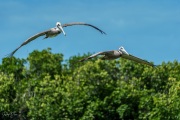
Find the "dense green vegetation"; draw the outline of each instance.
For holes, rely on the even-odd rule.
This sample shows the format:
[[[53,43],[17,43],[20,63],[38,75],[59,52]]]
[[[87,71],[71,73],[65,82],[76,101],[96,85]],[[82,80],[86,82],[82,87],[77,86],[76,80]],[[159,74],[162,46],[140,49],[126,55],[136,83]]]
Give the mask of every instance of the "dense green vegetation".
[[[0,67],[0,119],[10,120],[14,119],[51,120],[75,120],[79,119],[84,120],[120,120],[118,119],[126,120],[141,119],[148,120],[146,119],[165,120],[180,120],[180,63],[176,61],[165,63],[164,62],[158,67],[154,68],[123,59],[119,59],[111,61],[104,61],[97,59],[81,63],[78,62],[79,59],[89,54],[74,56],[64,62],[62,54],[55,54],[51,52],[51,49],[46,49],[42,51],[36,50],[29,54],[28,59],[21,59],[13,57],[11,58],[4,58]]]

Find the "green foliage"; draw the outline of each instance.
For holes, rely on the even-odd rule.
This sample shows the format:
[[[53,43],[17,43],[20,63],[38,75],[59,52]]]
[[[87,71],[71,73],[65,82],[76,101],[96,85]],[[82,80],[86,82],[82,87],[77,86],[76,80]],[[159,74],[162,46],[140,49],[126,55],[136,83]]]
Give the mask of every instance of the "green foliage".
[[[35,75],[39,77],[37,78],[42,78],[46,76],[48,74],[52,77],[57,74],[60,74],[62,70],[62,68],[61,63],[63,59],[63,55],[61,54],[53,54],[49,51],[52,49],[49,48],[46,50],[41,51],[41,52],[36,50],[29,54],[29,57],[26,59],[28,60],[30,69],[29,69],[32,75]]]
[[[21,59],[13,57],[11,58],[4,58],[0,67],[0,119],[30,119],[34,120],[41,119],[45,119],[52,120],[56,119],[65,120],[74,120],[78,119],[83,120],[92,120],[96,119],[101,120],[111,120],[109,119],[118,120],[135,119],[178,120],[180,119],[180,63],[176,61],[165,63],[164,61],[161,65],[154,68],[123,59],[119,59],[110,61],[104,61],[95,59],[80,63],[78,60],[88,55],[88,54],[73,56],[63,63],[63,54],[56,54],[52,53],[50,48],[40,51],[36,50],[29,54],[28,59]]]
[[[3,58],[2,63],[0,66],[0,71],[7,75],[9,75],[13,73],[14,75],[15,80],[18,80],[16,81],[23,79],[24,75],[23,74],[24,69],[24,65],[26,62],[26,60],[25,59],[21,59],[13,57],[9,57],[11,58]]]

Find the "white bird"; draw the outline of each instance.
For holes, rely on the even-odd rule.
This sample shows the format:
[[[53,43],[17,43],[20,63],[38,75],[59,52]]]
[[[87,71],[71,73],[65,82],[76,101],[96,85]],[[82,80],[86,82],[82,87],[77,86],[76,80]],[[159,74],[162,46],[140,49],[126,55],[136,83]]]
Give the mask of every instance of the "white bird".
[[[153,67],[155,66],[154,64],[147,61],[134,56],[128,53],[127,52],[124,48],[125,47],[120,47],[119,50],[117,50],[105,51],[96,53],[88,57],[84,58],[78,61],[81,61],[79,62],[85,61],[89,59],[93,58],[100,55],[104,55],[99,59],[106,60],[111,60],[116,59],[121,57],[127,59],[140,63],[148,65]]]
[[[59,23],[58,21],[56,24],[56,27],[49,29],[49,30],[38,33],[36,35],[32,36],[25,41],[17,48],[11,53],[10,52],[10,56],[13,56],[14,53],[23,46],[34,40],[39,37],[45,35],[45,38],[44,39],[57,36],[59,34],[62,32],[63,32],[63,33],[66,37],[66,34],[63,29],[63,27],[66,27],[76,25],[83,25],[92,27],[97,30],[103,34],[107,34],[106,33],[95,26],[93,26],[93,25],[81,22],[74,22],[66,24],[61,25],[60,21]]]

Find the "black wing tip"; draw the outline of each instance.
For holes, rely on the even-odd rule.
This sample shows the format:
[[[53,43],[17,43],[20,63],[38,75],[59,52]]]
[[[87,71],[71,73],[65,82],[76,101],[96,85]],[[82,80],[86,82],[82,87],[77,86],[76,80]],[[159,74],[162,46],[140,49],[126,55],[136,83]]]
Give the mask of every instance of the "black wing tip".
[[[84,58],[77,61],[82,62],[89,60],[88,59],[90,58]]]
[[[101,34],[103,34],[108,35],[106,33],[97,27],[91,24],[83,22],[78,22],[83,24],[86,25],[93,27],[101,32]]]
[[[155,65],[152,67],[156,68],[162,65]]]
[[[153,63],[148,65],[154,68],[158,67],[156,66],[158,65],[154,65]]]
[[[13,57],[13,56],[20,47],[14,50],[14,51],[9,54],[5,55],[10,58]]]
[[[10,58],[13,57],[13,56],[19,48],[16,49],[12,52],[7,55],[6,56]]]
[[[107,35],[104,31],[101,31],[101,33]]]
[[[78,60],[78,62],[84,62],[85,60],[86,59],[82,59]]]
[[[5,57],[10,58],[12,58],[14,54],[14,52],[13,52],[11,53],[10,53],[6,55],[5,56]]]
[[[83,62],[85,60],[78,60],[78,62]]]

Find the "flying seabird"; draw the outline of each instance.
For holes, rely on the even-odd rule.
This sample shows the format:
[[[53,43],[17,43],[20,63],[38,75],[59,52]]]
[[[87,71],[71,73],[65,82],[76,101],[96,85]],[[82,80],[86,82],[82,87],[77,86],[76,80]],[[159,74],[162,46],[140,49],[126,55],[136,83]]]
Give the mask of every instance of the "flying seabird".
[[[50,29],[36,34],[33,36],[32,36],[25,41],[9,55],[10,57],[13,56],[14,53],[23,46],[27,44],[32,41],[41,36],[44,36],[45,34],[45,38],[44,39],[57,36],[58,34],[63,33],[66,37],[66,34],[63,29],[65,27],[76,25],[82,25],[89,26],[99,31],[100,33],[105,34],[106,34],[105,32],[93,25],[81,22],[74,22],[61,25],[60,21],[59,23],[58,21],[56,24],[56,27]]]
[[[134,56],[128,53],[124,48],[125,47],[120,47],[119,50],[117,50],[105,51],[96,53],[88,57],[84,58],[78,61],[81,61],[79,62],[85,61],[89,59],[91,59],[97,56],[101,55],[103,56],[99,59],[106,60],[111,60],[116,59],[121,57],[126,59],[134,61],[139,63],[148,65],[153,67],[155,66],[154,64],[147,61]]]

